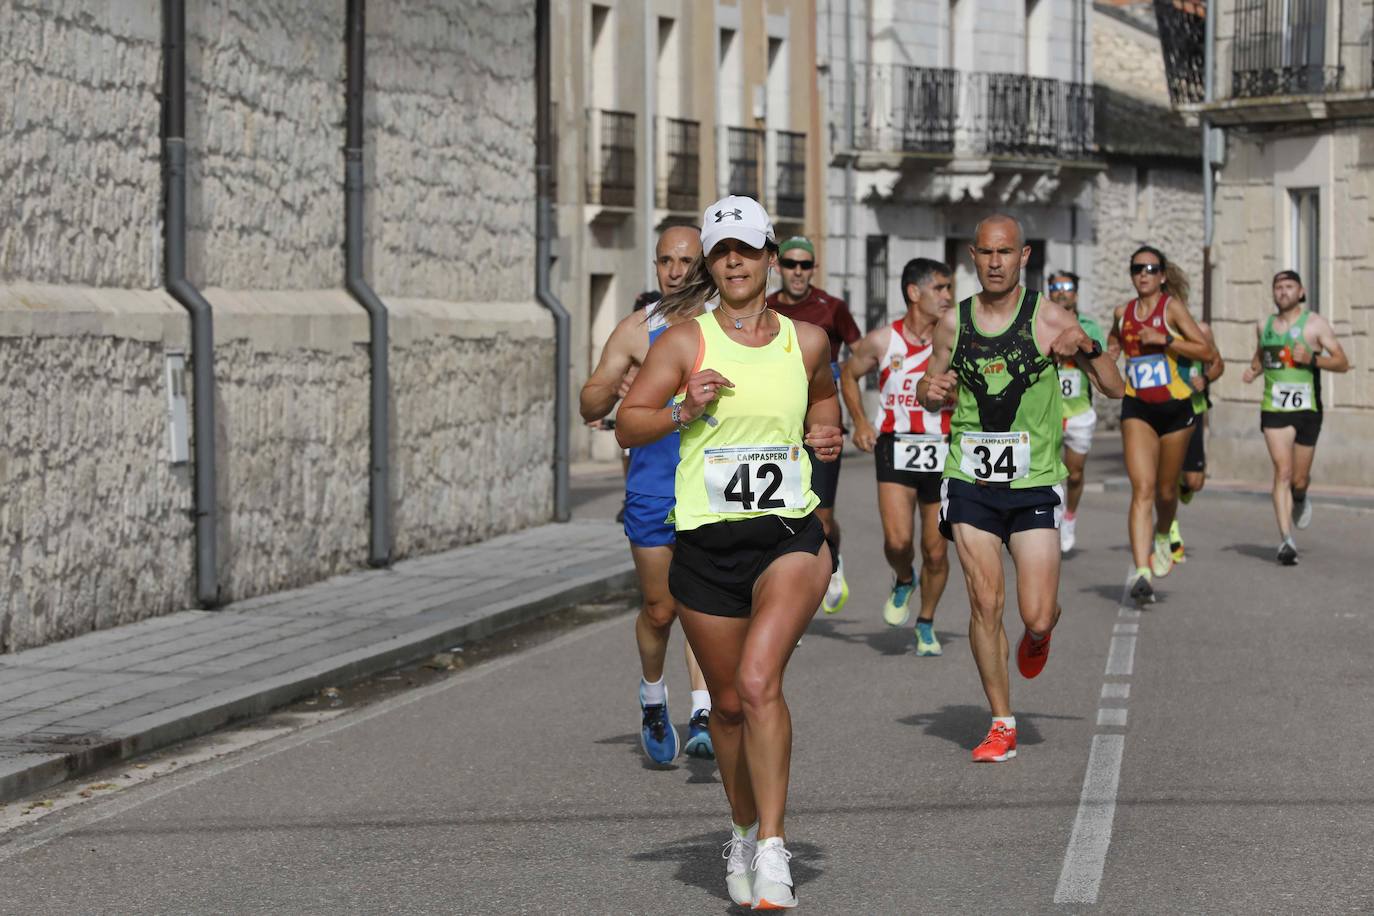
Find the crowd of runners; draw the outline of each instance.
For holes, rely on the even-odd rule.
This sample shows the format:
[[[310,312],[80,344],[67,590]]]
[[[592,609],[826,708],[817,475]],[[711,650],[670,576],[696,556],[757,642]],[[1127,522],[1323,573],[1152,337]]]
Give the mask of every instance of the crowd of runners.
[[[1154,602],[1156,582],[1187,557],[1177,513],[1206,484],[1205,429],[1210,387],[1225,370],[1210,329],[1190,315],[1188,279],[1161,250],[1142,245],[1125,265],[1137,296],[1114,310],[1108,332],[1079,310],[1080,279],[1073,271],[1051,271],[1042,294],[1021,281],[1031,252],[1018,219],[995,213],[979,222],[969,252],[980,290],[956,303],[953,265],[916,257],[902,271],[903,315],[863,336],[844,301],[813,285],[817,250],[806,237],[777,241],[768,215],[755,199],[730,195],[707,208],[699,225],[665,228],[654,253],[659,290],[616,327],[581,395],[581,415],[595,425],[616,410],[615,434],[628,453],[623,520],[644,598],[635,628],[640,664],[641,744],[651,761],[666,766],[681,753],[716,759],[732,819],[724,851],[727,890],[735,904],[764,909],[796,906],[784,828],[792,737],[782,675],[814,613],[839,614],[848,600],[835,507],[844,441],[842,396],[856,449],[873,454],[884,554],[893,574],[890,594],[878,613],[889,627],[907,626],[915,608],[914,653],[922,658],[942,654],[933,622],[950,573],[949,543],[956,549],[968,594],[970,646],[992,715],[988,732],[971,756],[978,763],[1016,757],[1016,721],[1011,704],[1002,549],[1011,554],[1022,629],[1014,655],[1020,675],[1033,679],[1045,668],[1059,614],[1059,564],[1073,552],[1086,463],[1098,421],[1093,398],[1121,399],[1121,439],[1131,490],[1128,518],[1131,559],[1122,601]],[[1285,270],[1272,281],[1274,312],[1256,325],[1257,345],[1243,382],[1264,381],[1260,426],[1274,466],[1273,499],[1279,533],[1276,562],[1292,566],[1299,558],[1293,531],[1311,523],[1308,483],[1322,418],[1320,372],[1345,372],[1349,363],[1328,322],[1306,309],[1301,277]],[[684,743],[671,719],[663,672],[673,620],[683,628],[693,699]],[[869,418],[861,385],[876,372],[879,415]]]

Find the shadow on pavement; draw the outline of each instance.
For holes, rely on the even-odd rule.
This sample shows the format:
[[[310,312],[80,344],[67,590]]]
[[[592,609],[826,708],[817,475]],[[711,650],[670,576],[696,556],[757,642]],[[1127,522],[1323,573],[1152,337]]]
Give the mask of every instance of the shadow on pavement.
[[[879,629],[870,629],[856,633],[843,632],[837,627],[863,624],[867,621],[825,619],[817,616],[812,622],[805,635],[833,639],[853,644],[864,644],[885,656],[915,655],[914,632],[915,618],[899,628],[883,626]],[[937,635],[943,646],[947,647],[952,644],[963,640],[965,634],[936,630]]]
[[[990,713],[986,707],[963,704],[945,706],[933,713],[919,713],[896,720],[901,724],[921,727],[925,734],[952,742],[971,752],[986,735],[990,720]],[[1043,737],[1036,724],[1036,720],[1081,720],[1082,716],[1061,716],[1018,712],[1016,716],[1017,745],[1035,745],[1043,742]]]
[[[1124,585],[1110,585],[1100,584],[1080,588],[1078,592],[1095,594],[1103,599],[1112,603],[1112,610],[1115,611],[1118,605],[1124,605],[1131,608],[1135,608],[1135,602],[1127,599],[1125,592]],[[1139,609],[1147,610],[1159,605],[1168,604],[1168,593],[1158,589],[1158,580],[1154,580],[1156,587],[1156,599],[1154,603],[1144,605]]]
[[[685,837],[652,850],[630,856],[633,861],[646,862],[678,862],[678,867],[674,876],[684,884],[702,889],[727,905],[725,912],[738,912],[729,899],[725,886],[725,864],[721,856],[722,846],[727,836],[726,831],[722,830]],[[806,842],[788,842],[788,849],[796,858],[791,861],[791,872],[799,896],[805,892],[805,884],[816,880],[824,870],[815,866],[825,858],[822,847]],[[721,819],[725,823],[730,815],[722,804]]]
[[[1232,544],[1221,549],[1237,553],[1249,557],[1262,560],[1271,565],[1278,565],[1276,559],[1276,547],[1253,544]]]

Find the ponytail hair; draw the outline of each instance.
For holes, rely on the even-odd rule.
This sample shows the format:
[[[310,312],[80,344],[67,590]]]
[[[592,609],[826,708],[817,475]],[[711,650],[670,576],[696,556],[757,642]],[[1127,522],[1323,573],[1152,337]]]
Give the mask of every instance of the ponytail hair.
[[[1164,270],[1164,279],[1163,286],[1169,295],[1180,300],[1187,305],[1190,289],[1190,281],[1185,271],[1175,263],[1171,261],[1158,249],[1149,245],[1143,245],[1130,255],[1129,261],[1133,262],[1135,257],[1143,253],[1148,253],[1155,256]]]
[[[689,268],[680,286],[675,290],[665,295],[655,306],[655,314],[672,323],[674,319],[689,315],[703,307],[705,303],[718,295],[718,288],[707,267],[704,257],[698,255]]]

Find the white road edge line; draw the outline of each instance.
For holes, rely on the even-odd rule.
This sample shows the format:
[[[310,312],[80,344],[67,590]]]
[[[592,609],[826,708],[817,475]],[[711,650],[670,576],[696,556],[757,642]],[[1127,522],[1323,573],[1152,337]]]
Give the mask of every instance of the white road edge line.
[[[1133,664],[1137,638],[1133,635],[1126,636],[1118,635],[1111,638],[1105,675],[1110,676],[1130,676],[1133,672]]]
[[[369,706],[356,712],[268,742],[259,749],[196,766],[183,774],[175,773],[134,789],[127,795],[117,795],[93,808],[76,812],[50,827],[41,828],[0,845],[0,863],[72,833],[199,783],[336,733],[466,684],[526,660],[563,649],[573,643],[624,623],[623,614],[610,619],[585,626],[533,649],[490,661],[439,683],[416,689]]]
[[[1091,904],[1096,903],[1112,832],[1124,745],[1124,735],[1094,735],[1078,810],[1065,856],[1054,899],[1055,904]]]

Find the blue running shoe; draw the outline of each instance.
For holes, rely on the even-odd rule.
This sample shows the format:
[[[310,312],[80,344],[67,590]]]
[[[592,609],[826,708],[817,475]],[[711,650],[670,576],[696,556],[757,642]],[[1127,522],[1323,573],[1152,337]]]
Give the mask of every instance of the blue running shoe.
[[[712,741],[709,732],[709,709],[700,709],[695,711],[689,723],[689,738],[684,749],[685,753],[689,756],[705,759],[714,759],[714,753]]]
[[[679,750],[679,735],[670,721],[665,696],[665,703],[645,705],[641,699],[642,718],[641,745],[647,756],[655,763],[661,765],[668,765],[677,757]]]
[[[916,647],[916,655],[921,656],[942,656],[942,647],[933,629],[933,621],[925,621],[918,618],[915,629]]]

